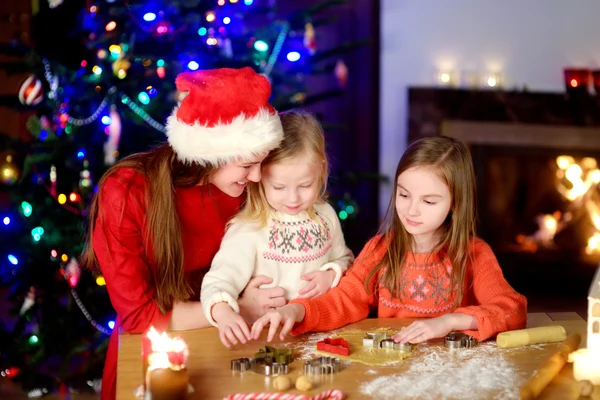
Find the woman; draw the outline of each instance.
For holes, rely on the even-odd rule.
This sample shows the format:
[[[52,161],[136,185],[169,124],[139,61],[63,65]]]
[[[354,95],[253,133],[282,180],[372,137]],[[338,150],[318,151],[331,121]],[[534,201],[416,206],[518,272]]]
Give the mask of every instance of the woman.
[[[177,89],[188,94],[167,120],[168,143],[147,152],[133,155],[122,160],[109,169],[99,182],[98,191],[91,208],[89,235],[82,261],[88,266],[99,266],[104,277],[112,304],[118,315],[109,345],[104,372],[101,399],[115,399],[118,333],[121,329],[128,332],[140,333],[153,326],[160,330],[180,330],[210,326],[198,300],[202,279],[219,247],[227,222],[239,209],[247,183],[260,181],[260,164],[270,150],[278,146],[283,135],[278,113],[268,103],[271,89],[267,79],[247,67],[239,70],[222,69],[181,73],[176,80]],[[285,301],[282,288],[258,289],[259,285],[271,282],[267,277],[260,277],[248,285],[242,299],[241,312],[250,323],[271,308],[283,305]]]

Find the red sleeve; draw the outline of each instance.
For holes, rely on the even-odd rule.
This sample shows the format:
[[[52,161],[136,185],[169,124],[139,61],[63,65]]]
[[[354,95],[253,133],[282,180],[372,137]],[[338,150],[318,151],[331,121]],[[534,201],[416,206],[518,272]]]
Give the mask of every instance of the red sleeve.
[[[338,285],[325,294],[314,299],[293,299],[290,303],[302,304],[305,308],[305,315],[304,320],[296,325],[291,332],[294,336],[310,331],[328,331],[364,319],[368,316],[370,309],[377,301],[374,291],[378,277],[372,279],[370,292],[365,289],[364,284],[369,273],[375,266],[385,251],[384,241],[381,236],[377,236],[367,243],[353,264],[341,279]]]
[[[477,330],[464,332],[480,340],[485,340],[507,330],[523,329],[526,325],[527,315],[527,303],[526,298],[515,291],[505,279],[497,260],[490,247],[483,240],[475,239],[472,250],[473,258],[467,274],[467,284],[463,304],[468,304],[453,311],[473,316],[477,319]]]
[[[155,290],[152,284],[152,270],[146,259],[143,234],[144,216],[144,191],[145,181],[140,175],[132,176],[133,183],[129,184],[114,176],[107,178],[101,190],[99,201],[100,214],[96,221],[93,233],[93,247],[105,280],[111,302],[118,315],[120,325],[126,332],[141,333],[152,325],[161,330],[167,330],[172,312],[161,313],[155,300]]]

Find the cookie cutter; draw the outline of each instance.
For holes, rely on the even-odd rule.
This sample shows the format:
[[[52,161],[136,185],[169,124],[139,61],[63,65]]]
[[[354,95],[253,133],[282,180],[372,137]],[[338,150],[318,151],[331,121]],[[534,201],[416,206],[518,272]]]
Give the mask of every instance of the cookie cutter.
[[[376,333],[378,332],[367,332],[365,337],[362,339],[362,343],[364,347],[368,347],[379,348],[380,346],[380,342],[383,340],[387,338],[387,334],[384,332]]]
[[[317,350],[329,353],[347,356],[349,355],[350,351],[349,343],[342,338],[327,338],[327,339],[317,342]]]
[[[273,375],[288,374],[289,370],[288,364],[280,364],[273,361],[274,360],[266,357],[264,358],[256,358],[251,361],[251,370],[256,373],[269,376]]]
[[[388,338],[381,340],[380,345],[381,348],[397,350],[404,353],[408,353],[412,351],[412,344],[408,343],[397,343],[391,338]]]
[[[283,348],[285,349],[280,349],[270,346],[265,346],[265,348],[261,348],[255,355],[255,358],[265,358],[272,359],[275,363],[280,364],[289,364],[293,362],[293,349]]]
[[[273,375],[288,374],[289,368],[287,364],[281,364],[274,362],[272,358],[263,357],[261,358],[240,358],[231,360],[231,370],[242,372],[251,371],[260,374],[269,376]]]
[[[471,348],[477,345],[477,340],[473,337],[469,335],[463,333],[457,332],[450,332],[444,339],[445,346],[452,349],[463,348]]]
[[[240,359],[235,359],[231,360],[231,369],[235,371],[243,372],[247,371],[251,369],[251,359],[247,358],[238,358]]]
[[[339,358],[338,358],[324,356],[315,358],[304,363],[304,374],[321,375],[326,375],[335,373],[340,372],[341,368],[341,363]]]

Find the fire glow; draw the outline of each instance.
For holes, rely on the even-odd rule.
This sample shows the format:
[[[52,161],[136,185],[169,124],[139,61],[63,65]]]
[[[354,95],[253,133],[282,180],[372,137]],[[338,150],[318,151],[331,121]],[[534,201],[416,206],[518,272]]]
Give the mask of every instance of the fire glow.
[[[589,255],[600,252],[600,208],[594,199],[593,193],[600,182],[600,171],[595,158],[585,157],[578,162],[571,156],[562,155],[556,158],[557,169],[556,173],[557,181],[556,189],[564,198],[570,201],[567,212],[556,211],[552,214],[538,215],[538,223],[539,229],[531,236],[518,235],[517,242],[534,251],[537,250],[538,245],[551,246],[555,236],[575,219],[581,217],[582,212],[588,215],[596,231],[588,238],[585,253]]]

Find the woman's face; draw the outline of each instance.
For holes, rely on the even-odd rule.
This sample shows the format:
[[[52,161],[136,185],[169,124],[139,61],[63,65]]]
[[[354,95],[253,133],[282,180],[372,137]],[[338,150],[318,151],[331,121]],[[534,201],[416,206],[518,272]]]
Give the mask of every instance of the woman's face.
[[[269,153],[265,152],[250,159],[246,159],[242,161],[235,161],[224,165],[217,169],[209,178],[209,182],[215,185],[219,190],[232,197],[239,197],[244,191],[246,186],[249,181],[255,182],[259,182],[261,178],[261,163]]]

